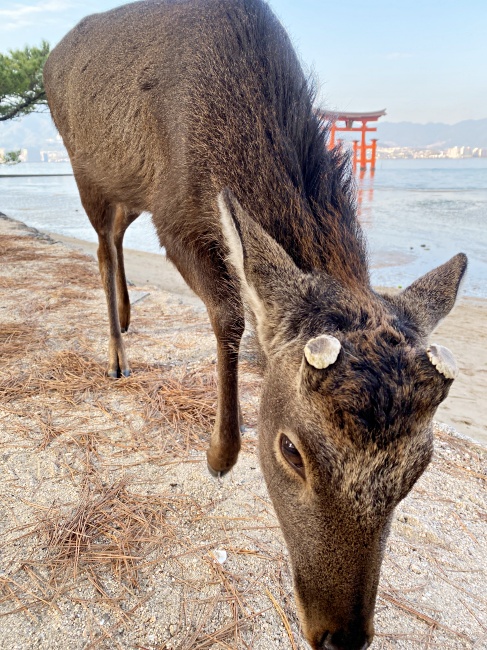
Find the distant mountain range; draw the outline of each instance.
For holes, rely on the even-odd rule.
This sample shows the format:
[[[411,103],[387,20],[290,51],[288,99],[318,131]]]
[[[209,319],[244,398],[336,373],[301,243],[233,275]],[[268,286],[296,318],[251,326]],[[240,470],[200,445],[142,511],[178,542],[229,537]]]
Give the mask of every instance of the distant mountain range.
[[[438,123],[420,124],[409,122],[378,122],[377,136],[379,140],[379,146],[386,147],[408,147],[426,149],[445,149],[456,146],[463,146],[487,148],[487,119],[463,121],[453,125]],[[48,113],[36,113],[17,120],[0,122],[0,147],[9,150],[24,148],[28,150],[29,161],[33,162],[40,161],[40,150],[57,151],[62,149],[62,143],[57,136],[57,132]]]
[[[487,118],[478,120],[466,120],[453,125],[438,123],[420,124],[408,122],[402,122],[396,123],[379,121],[377,135],[380,147],[406,147],[426,149],[438,149],[442,150],[453,147],[458,146],[487,148]]]

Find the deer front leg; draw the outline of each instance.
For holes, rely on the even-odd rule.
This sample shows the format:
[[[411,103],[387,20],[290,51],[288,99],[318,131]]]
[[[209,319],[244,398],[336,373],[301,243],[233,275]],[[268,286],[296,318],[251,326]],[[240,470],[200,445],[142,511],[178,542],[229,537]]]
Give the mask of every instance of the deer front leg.
[[[228,472],[236,463],[241,446],[240,433],[242,422],[238,396],[238,350],[244,327],[244,316],[231,307],[225,314],[221,306],[216,311],[209,309],[210,318],[217,340],[218,386],[218,402],[215,426],[211,438],[210,446],[207,453],[208,469],[213,476],[221,476]]]
[[[157,227],[161,245],[165,246],[168,259],[175,265],[188,285],[205,303],[217,343],[218,398],[216,420],[207,454],[208,467],[212,475],[220,476],[229,471],[236,463],[241,444],[240,437],[241,418],[239,414],[238,389],[238,354],[240,342],[244,329],[244,311],[239,292],[238,286],[223,260],[218,247],[218,240],[212,243],[211,236],[190,236],[182,239],[180,231],[174,228],[164,227],[165,220],[159,215],[155,213],[153,220]],[[164,203],[163,196],[160,203]]]

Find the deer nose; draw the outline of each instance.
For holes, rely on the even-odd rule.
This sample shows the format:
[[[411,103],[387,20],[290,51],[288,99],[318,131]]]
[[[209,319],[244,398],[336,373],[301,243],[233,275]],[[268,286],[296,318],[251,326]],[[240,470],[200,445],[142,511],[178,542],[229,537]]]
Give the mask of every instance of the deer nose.
[[[322,639],[319,648],[321,650],[367,650],[369,643],[366,639],[365,641],[366,635],[360,635],[360,639],[356,636],[353,638],[347,638],[341,631],[332,635],[330,633],[326,633]]]

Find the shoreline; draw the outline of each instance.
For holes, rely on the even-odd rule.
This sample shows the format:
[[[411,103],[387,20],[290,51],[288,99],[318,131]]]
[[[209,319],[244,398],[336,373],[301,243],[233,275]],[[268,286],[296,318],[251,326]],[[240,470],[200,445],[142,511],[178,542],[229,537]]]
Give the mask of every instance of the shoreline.
[[[484,388],[487,377],[487,299],[470,296],[460,296],[453,310],[436,329],[430,340],[446,346],[453,352],[460,370],[460,374],[453,384],[448,397],[439,407],[435,419],[453,428],[462,435],[475,442],[487,445],[487,405],[484,400]],[[204,305],[201,301],[188,287],[177,270],[164,256],[130,249],[124,249],[124,256],[127,278],[138,286],[155,287],[177,295],[190,303]],[[97,244],[65,236],[49,233],[53,239],[73,248],[96,257]],[[387,292],[397,291],[397,287],[375,287],[379,290]]]
[[[487,300],[473,296],[460,296],[453,310],[437,328],[430,339],[452,350],[459,366],[460,374],[453,383],[449,396],[440,406],[436,414],[436,420],[456,429],[462,436],[487,446],[487,416],[484,399],[487,392]],[[124,249],[127,278],[138,286],[151,286],[177,294],[193,304],[204,305],[186,284],[177,270],[164,256],[130,249]],[[49,233],[49,237],[96,257],[97,244],[73,238]],[[397,287],[376,287],[380,290],[391,292],[397,291]]]
[[[464,166],[465,161],[450,160],[453,166],[440,170],[426,160],[416,160],[405,166],[406,160],[384,161],[383,167],[377,169],[375,174],[357,180],[357,199],[359,207],[359,218],[367,244],[373,285],[386,285],[405,286],[430,269],[443,263],[460,251],[469,255],[469,267],[464,286],[469,295],[487,299],[487,267],[485,229],[482,225],[484,219],[482,208],[487,200],[487,161],[477,160],[482,163],[479,168],[471,169]],[[0,179],[3,198],[0,206],[7,214],[45,232],[59,232],[66,236],[95,242],[94,233],[81,205],[74,176],[57,176],[72,171],[69,164],[23,163],[19,169],[4,170],[20,177]],[[155,253],[159,252],[157,236],[149,214],[145,213],[128,230],[125,240],[127,247]],[[39,171],[48,175],[43,178],[22,177]],[[418,165],[425,170],[418,173]]]
[[[455,429],[461,435],[483,445],[487,445],[487,405],[484,400],[484,388],[487,377],[487,300],[478,297],[460,296],[452,312],[437,328],[430,338],[431,342],[439,343],[449,348],[455,356],[460,372],[458,377],[453,384],[448,397],[440,406],[434,419]],[[204,308],[203,303],[186,284],[177,270],[163,255],[129,249],[124,249],[125,268],[128,281],[145,290],[153,289],[167,291],[186,303]],[[55,233],[44,233],[53,241],[96,258],[97,244]],[[387,292],[397,292],[397,287],[375,287],[379,290]],[[18,223],[23,223],[14,219]]]

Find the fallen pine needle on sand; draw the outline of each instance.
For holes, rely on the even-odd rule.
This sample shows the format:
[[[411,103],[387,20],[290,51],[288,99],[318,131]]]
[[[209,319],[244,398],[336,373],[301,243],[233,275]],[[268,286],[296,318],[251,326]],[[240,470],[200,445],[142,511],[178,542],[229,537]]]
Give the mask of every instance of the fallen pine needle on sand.
[[[125,338],[133,375],[114,382],[105,376],[108,325],[105,300],[93,258],[9,219],[0,218],[0,505],[0,646],[11,649],[151,648],[155,650],[240,649],[264,650],[308,648],[298,624],[286,549],[258,466],[256,428],[260,378],[252,356],[243,346],[241,357],[241,401],[247,427],[241,457],[232,473],[219,482],[208,476],[205,455],[216,405],[215,343],[205,310],[188,290],[180,291],[177,278],[164,290],[128,271],[134,301],[132,323]],[[437,425],[434,462],[397,509],[386,550],[377,603],[375,649],[398,648],[487,648],[486,547],[486,448],[459,437],[449,426]],[[444,415],[470,435],[486,429],[478,397],[485,382],[485,303],[465,299],[434,336],[454,351],[468,387],[450,396]]]

